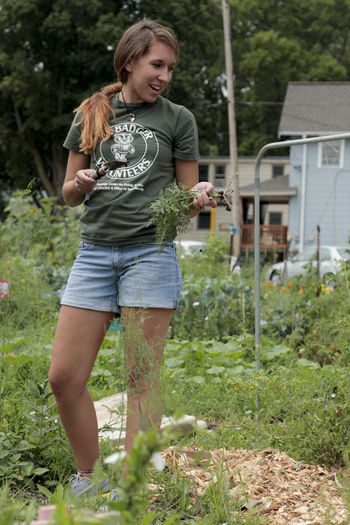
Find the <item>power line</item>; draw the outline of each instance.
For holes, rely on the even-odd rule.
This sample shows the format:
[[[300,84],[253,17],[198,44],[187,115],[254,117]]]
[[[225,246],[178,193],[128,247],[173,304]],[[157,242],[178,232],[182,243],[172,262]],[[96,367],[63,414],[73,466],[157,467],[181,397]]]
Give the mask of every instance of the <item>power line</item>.
[[[283,106],[282,102],[257,101],[255,102],[243,101],[235,100],[235,106],[257,106],[261,105],[270,106]],[[228,101],[221,101],[223,102],[219,102],[205,105],[199,106],[195,108],[190,108],[191,111],[195,111],[203,109],[218,108],[216,107],[226,106],[228,103]]]
[[[242,101],[235,99],[235,106],[283,106],[287,108],[304,106],[307,107],[348,107],[347,103],[336,104],[334,103],[305,103],[286,104],[283,102],[259,101]],[[200,106],[195,108],[191,108],[191,111],[194,111],[202,109],[207,109],[214,108],[227,105],[228,101],[219,102]],[[285,113],[288,116],[294,116],[289,114]],[[303,120],[303,117],[297,117]]]

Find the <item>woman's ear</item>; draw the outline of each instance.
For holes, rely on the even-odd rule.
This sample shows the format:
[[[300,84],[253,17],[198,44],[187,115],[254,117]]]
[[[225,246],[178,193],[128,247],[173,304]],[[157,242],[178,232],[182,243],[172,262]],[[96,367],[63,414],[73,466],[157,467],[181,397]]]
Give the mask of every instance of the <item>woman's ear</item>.
[[[132,62],[131,60],[127,62],[126,62],[124,66],[124,67],[128,73],[131,73],[132,71]]]

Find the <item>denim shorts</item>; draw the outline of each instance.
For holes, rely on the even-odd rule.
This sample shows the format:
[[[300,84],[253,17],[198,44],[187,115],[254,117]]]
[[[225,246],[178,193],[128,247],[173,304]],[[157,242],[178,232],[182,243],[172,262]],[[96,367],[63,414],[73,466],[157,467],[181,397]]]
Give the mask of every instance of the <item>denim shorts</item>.
[[[61,304],[76,307],[100,311],[114,312],[120,314],[120,306],[135,307],[177,309],[182,281],[182,277],[176,250],[175,243],[169,243],[162,252],[158,254],[158,245],[153,243],[140,243],[131,245],[115,246],[107,246],[95,245],[80,241],[79,250],[70,274]]]

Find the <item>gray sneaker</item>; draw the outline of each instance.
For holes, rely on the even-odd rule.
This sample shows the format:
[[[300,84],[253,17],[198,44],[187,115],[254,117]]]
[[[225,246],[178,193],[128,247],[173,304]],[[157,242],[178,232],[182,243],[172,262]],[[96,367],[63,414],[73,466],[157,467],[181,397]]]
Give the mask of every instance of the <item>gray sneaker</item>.
[[[112,490],[110,493],[110,497],[108,500],[108,502],[115,502],[120,501],[117,493],[116,489],[112,489]],[[108,505],[104,505],[99,507],[98,506],[97,513],[103,512],[107,512],[109,510],[109,506]],[[105,496],[107,497],[107,493]]]
[[[74,474],[69,478],[69,482],[72,488],[73,495],[80,497],[95,495],[98,493],[91,479],[83,476],[80,474]],[[107,477],[104,476],[101,481],[99,485],[99,489],[98,489],[101,494],[106,493],[110,491],[109,483]]]

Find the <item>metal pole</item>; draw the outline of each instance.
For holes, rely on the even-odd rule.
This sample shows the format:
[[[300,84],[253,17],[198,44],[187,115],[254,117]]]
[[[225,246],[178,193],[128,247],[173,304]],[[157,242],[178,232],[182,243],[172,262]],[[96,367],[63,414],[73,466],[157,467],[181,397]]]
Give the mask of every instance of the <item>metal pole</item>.
[[[236,190],[232,193],[232,221],[237,230],[233,238],[234,257],[240,256],[240,242],[241,234],[240,217],[239,186],[238,165],[237,148],[236,125],[235,110],[232,55],[231,42],[230,17],[230,9],[228,0],[222,0],[224,34],[225,50],[225,60],[227,81],[228,101],[228,113],[230,158],[231,172],[229,180],[236,174],[232,182],[232,189]]]
[[[320,278],[320,227],[321,226],[317,225],[317,229],[316,246],[316,252],[317,270],[317,274],[319,280]],[[316,297],[319,297],[320,293],[320,287],[319,283],[318,283],[316,291]]]
[[[320,276],[320,227],[321,226],[317,225],[317,235],[316,242],[317,250],[316,248],[317,266],[317,273],[319,278]]]
[[[305,217],[306,209],[305,211],[306,193],[306,183],[307,161],[307,144],[303,144],[302,165],[301,176],[300,199],[300,215],[299,238],[299,254],[303,251],[304,247],[305,225]],[[306,135],[303,135],[303,139],[307,139]]]
[[[255,164],[255,171],[254,184],[255,190],[254,213],[254,242],[255,270],[255,342],[256,358],[255,367],[257,371],[261,368],[260,327],[260,167],[261,161],[265,153],[270,150],[276,148],[280,148],[298,145],[333,141],[338,140],[350,139],[350,133],[344,133],[335,135],[323,136],[284,141],[266,144],[258,153]],[[258,393],[256,403],[258,411],[260,408],[260,401]]]

